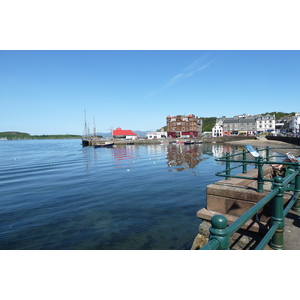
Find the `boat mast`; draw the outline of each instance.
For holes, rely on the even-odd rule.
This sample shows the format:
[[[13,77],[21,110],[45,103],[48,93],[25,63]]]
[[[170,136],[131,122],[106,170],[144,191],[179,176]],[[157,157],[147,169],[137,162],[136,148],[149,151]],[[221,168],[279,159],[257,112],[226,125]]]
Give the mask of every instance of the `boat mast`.
[[[95,116],[93,116],[94,126],[94,138],[96,138],[96,129]]]
[[[86,110],[84,110],[84,116],[85,120],[84,131],[83,136],[86,137],[87,137],[87,130],[86,115]]]

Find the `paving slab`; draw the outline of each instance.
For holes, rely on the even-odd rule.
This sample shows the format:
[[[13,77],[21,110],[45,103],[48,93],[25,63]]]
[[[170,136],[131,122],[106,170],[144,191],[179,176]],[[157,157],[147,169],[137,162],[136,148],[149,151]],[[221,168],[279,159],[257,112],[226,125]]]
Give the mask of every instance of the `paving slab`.
[[[284,237],[285,249],[286,250],[300,250],[300,212],[296,212],[291,210],[287,215],[285,219]]]

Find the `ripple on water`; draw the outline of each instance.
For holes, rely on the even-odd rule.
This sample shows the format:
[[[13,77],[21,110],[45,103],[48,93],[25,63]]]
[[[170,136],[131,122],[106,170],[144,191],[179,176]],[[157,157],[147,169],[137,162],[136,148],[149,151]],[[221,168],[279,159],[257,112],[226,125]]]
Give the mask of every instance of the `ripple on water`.
[[[212,148],[205,148],[198,144],[192,147],[165,145],[133,146],[108,149],[81,147],[80,140],[69,140],[55,141],[14,141],[2,144],[0,179],[1,194],[0,209],[0,249],[189,249],[197,232],[200,221],[196,217],[196,212],[205,205],[205,193],[206,185],[217,180],[214,174],[225,167],[216,163]]]

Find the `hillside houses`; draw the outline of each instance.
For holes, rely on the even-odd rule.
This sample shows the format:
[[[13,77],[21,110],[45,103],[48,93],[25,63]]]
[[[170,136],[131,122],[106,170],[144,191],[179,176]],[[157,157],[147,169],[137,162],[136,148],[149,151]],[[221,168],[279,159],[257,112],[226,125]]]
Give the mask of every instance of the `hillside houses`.
[[[215,125],[209,133],[213,137],[231,136],[244,135],[244,136],[262,134],[277,134],[279,133],[300,135],[300,113],[295,113],[294,117],[291,115],[285,116],[278,120],[275,119],[275,114],[257,115],[252,116],[248,114],[237,115],[233,117],[227,118],[226,116],[216,119]],[[170,115],[166,117],[166,126],[159,131],[153,132],[148,132],[146,136],[147,139],[180,138],[192,138],[201,137],[203,124],[207,120],[203,120],[192,114],[187,115],[178,115],[171,117]],[[112,131],[112,137],[118,139],[137,139],[138,135],[130,130],[123,130],[119,127]],[[207,118],[211,120],[215,118]]]
[[[281,119],[276,122],[275,115],[257,115],[253,116],[245,114],[241,115],[234,116],[233,118],[227,118],[224,116],[216,120],[216,123],[212,130],[212,136],[215,137],[223,136],[244,135],[268,134],[285,133],[293,133],[295,134],[300,132],[300,113],[296,113],[295,116],[287,116]]]
[[[300,113],[296,113],[295,116],[287,116],[283,117],[279,120],[276,123],[276,131],[286,133],[295,133],[299,134],[300,132]]]

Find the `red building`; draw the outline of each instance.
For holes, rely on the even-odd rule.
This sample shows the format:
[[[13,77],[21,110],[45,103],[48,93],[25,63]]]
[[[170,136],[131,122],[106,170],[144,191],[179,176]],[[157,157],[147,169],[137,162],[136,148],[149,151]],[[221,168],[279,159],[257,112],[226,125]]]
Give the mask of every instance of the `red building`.
[[[133,139],[137,139],[137,134],[133,132],[131,131],[133,130],[123,130],[119,127],[117,128],[115,129],[117,130],[112,130],[112,136],[115,138],[120,138]]]
[[[192,114],[191,114],[187,116],[182,115],[178,115],[173,117],[169,116],[168,115],[166,119],[167,123],[167,133],[168,137],[175,138],[186,137],[191,138],[196,137],[200,135],[202,131],[202,120]]]

